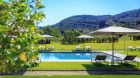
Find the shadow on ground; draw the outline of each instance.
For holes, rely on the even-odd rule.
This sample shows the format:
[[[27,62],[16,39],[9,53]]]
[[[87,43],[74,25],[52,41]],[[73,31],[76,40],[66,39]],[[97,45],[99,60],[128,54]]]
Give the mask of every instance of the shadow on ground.
[[[26,70],[22,70],[22,71],[15,72],[11,73],[13,72],[9,73],[0,73],[1,77],[3,75],[25,75],[23,74],[27,71]]]
[[[124,62],[121,66],[121,64],[111,66],[113,65],[111,65],[100,63],[93,63],[91,64],[83,64],[83,65],[86,69],[88,73],[92,75],[93,74],[119,74],[117,75],[123,74],[123,75],[125,74],[129,75],[127,74],[132,74],[137,75],[138,74],[139,76],[140,72],[139,67],[136,65],[125,63]]]

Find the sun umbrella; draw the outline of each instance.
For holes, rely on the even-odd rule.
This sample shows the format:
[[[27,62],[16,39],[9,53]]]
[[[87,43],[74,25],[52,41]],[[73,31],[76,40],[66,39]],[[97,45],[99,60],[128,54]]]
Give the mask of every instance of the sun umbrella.
[[[78,38],[83,39],[83,43],[84,41],[84,39],[89,39],[94,38],[94,37],[87,35],[82,35],[75,37]],[[83,44],[83,49],[84,47],[84,42]]]
[[[41,37],[47,38],[51,38],[55,36],[47,35],[41,35]]]
[[[53,38],[55,36],[47,35],[41,35],[41,37],[48,38]]]
[[[111,27],[108,27],[94,31],[95,32],[91,32],[91,33],[98,34],[103,34],[112,35],[112,57],[111,64],[114,65],[114,35],[117,34],[123,34],[121,35],[126,34],[131,34],[140,33],[140,30],[137,30],[123,27],[113,26],[109,26]]]
[[[140,33],[140,30],[133,29],[122,27],[114,26],[110,26],[99,30],[97,30],[93,32],[90,33],[101,34],[131,34]]]

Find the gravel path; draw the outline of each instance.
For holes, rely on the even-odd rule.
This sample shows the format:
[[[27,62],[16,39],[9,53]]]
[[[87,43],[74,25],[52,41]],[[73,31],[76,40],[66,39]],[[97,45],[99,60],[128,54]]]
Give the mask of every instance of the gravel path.
[[[22,75],[30,75],[35,76],[46,75],[50,76],[55,75],[89,75],[102,74],[131,74],[138,75],[139,74],[140,76],[140,71],[138,70],[98,70],[88,71],[80,70],[74,71],[66,70],[68,71],[62,70],[64,71],[27,71]]]
[[[32,71],[28,71],[23,74],[25,75],[36,75],[37,76],[42,75],[46,75],[50,76],[55,75],[89,75],[88,72],[84,71],[36,71],[30,72]]]
[[[108,75],[106,74],[111,75],[116,75],[114,74],[123,75],[129,75],[127,74],[131,75],[130,74],[136,75],[140,75],[140,70],[92,70],[88,71],[84,70],[75,70],[77,71],[73,70],[75,71],[71,70],[60,70],[62,71],[58,70],[60,71],[56,70],[41,70],[37,71],[29,71],[14,73],[10,75],[22,75],[35,76],[39,76],[46,75],[50,76],[57,75]],[[1,73],[1,75],[0,78],[2,75]]]

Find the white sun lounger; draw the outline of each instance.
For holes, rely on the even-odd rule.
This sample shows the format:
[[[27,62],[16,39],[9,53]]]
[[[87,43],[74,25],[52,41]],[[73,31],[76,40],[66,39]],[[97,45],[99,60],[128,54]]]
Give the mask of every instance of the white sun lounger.
[[[54,46],[50,46],[48,50],[52,51],[52,49],[53,51],[55,47]]]
[[[139,50],[140,50],[140,46],[137,46],[136,49]]]
[[[133,51],[131,50],[135,50],[136,49],[132,46],[128,46],[127,49]]]
[[[91,51],[91,47],[90,46],[86,46],[85,49],[87,51]]]
[[[76,46],[76,49],[74,50],[79,51],[81,50],[80,46]]]

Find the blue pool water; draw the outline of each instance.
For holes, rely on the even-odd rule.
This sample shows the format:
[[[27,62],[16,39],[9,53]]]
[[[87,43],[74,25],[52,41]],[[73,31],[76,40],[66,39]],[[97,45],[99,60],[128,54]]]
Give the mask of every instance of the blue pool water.
[[[98,55],[107,55],[107,54],[100,52],[43,52],[39,54],[40,59],[43,61],[89,61],[92,59],[90,58],[95,58],[97,54]],[[109,56],[108,54],[107,59],[111,59],[112,58],[110,54]],[[115,59],[120,59],[116,57],[115,57]]]

